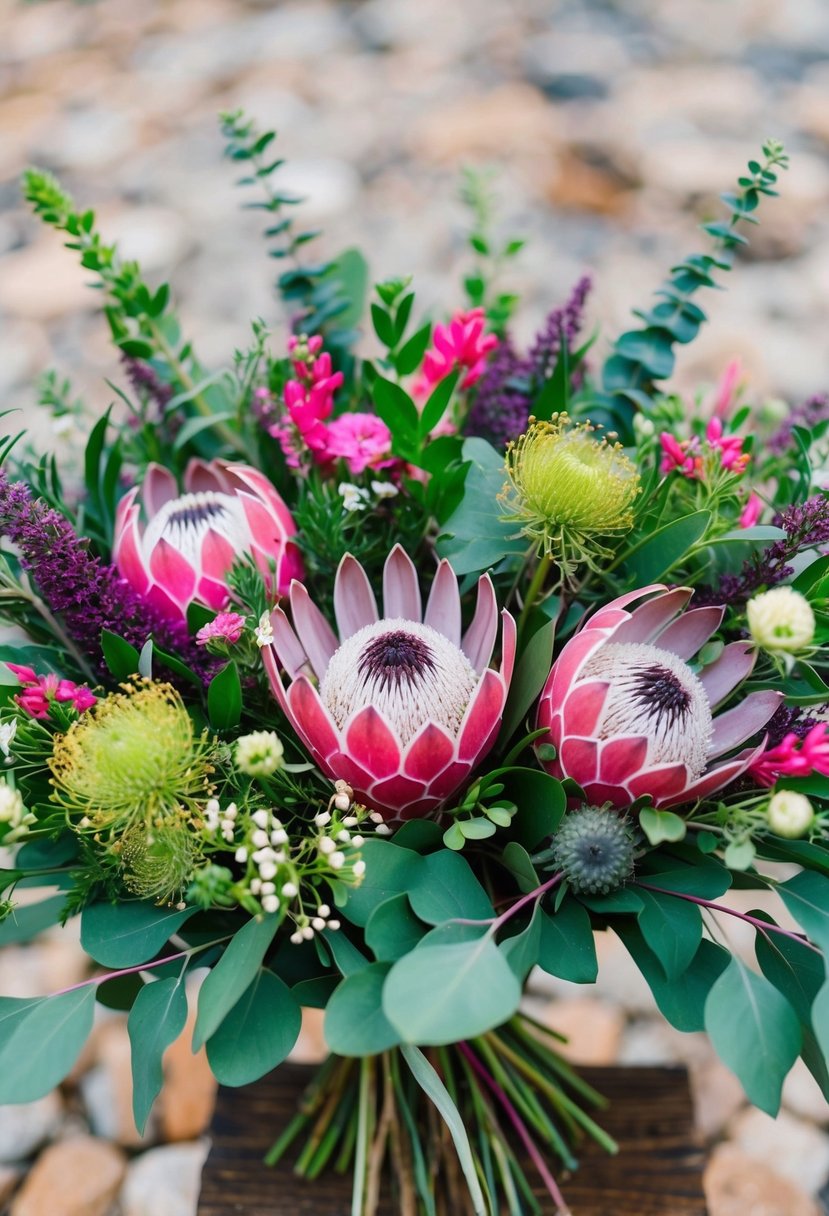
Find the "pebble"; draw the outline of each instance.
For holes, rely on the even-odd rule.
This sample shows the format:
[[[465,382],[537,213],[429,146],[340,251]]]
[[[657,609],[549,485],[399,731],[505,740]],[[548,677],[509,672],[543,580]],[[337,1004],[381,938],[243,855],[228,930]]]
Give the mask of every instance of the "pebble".
[[[0,1106],[0,1163],[11,1164],[27,1159],[58,1129],[62,1114],[62,1102],[55,1091],[34,1102],[18,1105]]]
[[[829,1177],[829,1138],[816,1127],[784,1110],[774,1119],[757,1109],[748,1109],[737,1116],[729,1128],[729,1136],[744,1153],[758,1162],[773,1163],[779,1173],[799,1185],[810,1194],[817,1194]]]
[[[209,1146],[207,1140],[194,1143],[173,1145],[152,1149],[140,1156],[130,1165],[120,1197],[121,1216],[193,1216],[198,1198],[202,1169]]]
[[[86,1136],[74,1136],[52,1145],[39,1157],[11,1205],[10,1216],[93,1216],[107,1216],[118,1193],[126,1168],[125,1159],[118,1149],[105,1141]]]
[[[172,1142],[194,1140],[207,1130],[215,1104],[217,1083],[207,1061],[204,1047],[195,1054],[191,1048],[196,1008],[192,1008],[184,1031],[166,1051],[163,1060],[164,1084],[156,1105],[160,1131],[163,1139]]]
[[[589,996],[567,1000],[554,1001],[546,1009],[543,1019],[547,1025],[565,1037],[567,1041],[559,1047],[563,1055],[572,1062],[584,1065],[603,1065],[615,1063],[624,1026],[623,1015],[619,1009]]]
[[[713,1151],[706,1168],[704,1181],[710,1216],[822,1216],[821,1210],[812,1198],[798,1186],[731,1144],[721,1144]]]
[[[802,1060],[798,1060],[784,1082],[783,1091],[783,1106],[802,1118],[820,1125],[829,1125],[829,1104],[823,1094],[814,1078]]]

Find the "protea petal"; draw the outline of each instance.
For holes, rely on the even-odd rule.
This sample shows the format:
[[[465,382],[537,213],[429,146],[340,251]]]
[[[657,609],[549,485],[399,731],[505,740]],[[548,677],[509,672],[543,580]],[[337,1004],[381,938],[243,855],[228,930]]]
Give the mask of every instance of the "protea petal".
[[[713,767],[703,777],[687,786],[681,794],[662,805],[675,805],[680,802],[692,801],[704,798],[729,784],[743,774],[749,767],[752,762],[763,750],[765,743],[765,736],[760,744],[744,751],[737,756],[726,762]]]
[[[175,477],[171,471],[152,461],[147,467],[142,490],[142,496],[149,515],[154,515],[168,502],[175,498],[178,494],[178,489]],[[138,493],[138,487],[132,493],[133,501]]]
[[[637,643],[651,642],[686,605],[693,594],[690,588],[679,587],[655,596],[633,610],[629,618],[612,631],[614,642]],[[595,616],[590,619],[589,626],[595,627]]]
[[[559,761],[563,771],[581,785],[596,780],[598,773],[598,753],[599,745],[596,739],[568,737],[562,740],[559,749]]]
[[[388,618],[397,618],[413,621],[420,621],[422,614],[421,598],[416,569],[413,563],[401,546],[396,544],[386,559],[383,574],[383,602],[384,616]]]
[[[334,594],[334,609],[341,641],[344,641],[366,625],[376,622],[378,618],[376,601],[367,576],[363,568],[357,560],[348,553],[341,560],[335,579]]]
[[[212,529],[208,529],[203,538],[201,548],[201,570],[210,578],[223,582],[225,576],[233,564],[236,554],[234,549],[228,540]],[[225,588],[225,599],[228,594]]]
[[[287,694],[287,701],[292,719],[321,760],[325,761],[340,749],[340,738],[337,729],[315,689],[307,677],[301,676],[292,682]]]
[[[183,479],[185,489],[190,493],[225,493],[226,485],[220,462],[208,462],[198,458],[192,458],[188,463]]]
[[[687,790],[689,782],[689,773],[685,764],[677,764],[647,770],[631,778],[627,783],[629,792],[634,799],[648,794],[657,805],[665,799],[671,799],[681,795]]]
[[[461,634],[461,605],[457,577],[449,562],[444,558],[439,564],[427,603],[423,622],[445,636],[456,646],[460,648]]]
[[[462,638],[461,649],[477,672],[482,672],[489,664],[496,640],[498,627],[498,610],[494,589],[489,575],[483,575],[478,581],[476,609],[470,626]]]
[[[443,771],[455,755],[455,744],[448,734],[434,723],[427,723],[409,744],[404,757],[403,771],[414,779],[428,783]]]
[[[647,759],[648,747],[648,740],[641,737],[627,737],[608,741],[600,748],[598,770],[601,781],[613,784],[622,783],[630,778],[630,774],[644,767]]]
[[[689,610],[666,627],[657,637],[654,644],[661,649],[667,650],[686,660],[692,658],[720,626],[724,613],[724,607],[711,606]]]
[[[271,651],[275,651],[275,656],[285,669],[290,679],[296,678],[308,662],[308,657],[297,636],[290,624],[286,615],[280,607],[276,607],[270,615],[270,622],[274,637],[273,646],[263,647],[263,654],[267,659]]]
[[[391,776],[399,770],[401,758],[401,749],[398,741],[386,725],[378,711],[372,706],[367,706],[358,713],[347,726],[345,733],[345,739],[347,751],[359,765],[377,779]]]
[[[716,708],[751,671],[756,661],[757,649],[749,642],[738,641],[726,645],[718,658],[701,672],[699,678],[709,698],[712,708]]]
[[[337,649],[339,644],[336,636],[320,610],[312,601],[304,585],[297,581],[293,581],[290,588],[290,601],[294,627],[306,653],[311,666],[318,679],[322,678],[332,656]]]
[[[762,690],[750,694],[738,705],[715,718],[713,733],[709,750],[709,758],[715,758],[724,754],[744,742],[763,728],[776,711],[783,697],[783,693],[770,690]]]
[[[626,611],[627,605],[654,592],[666,592],[664,584],[652,584],[640,589],[634,590],[626,593],[596,611],[586,622],[586,627],[593,629],[614,630],[625,621],[629,619],[632,614]]]
[[[487,668],[468,707],[459,732],[457,749],[459,760],[475,760],[482,752],[493,727],[500,722],[506,696],[504,684],[499,674]]]
[[[170,600],[181,608],[189,603],[193,596],[196,586],[196,573],[191,564],[167,542],[162,538],[153,550],[150,558],[149,569],[154,582],[164,590]]]
[[[604,681],[590,681],[578,684],[567,696],[562,709],[568,720],[579,723],[580,733],[587,735],[592,734],[596,729],[604,706],[609,684]]]

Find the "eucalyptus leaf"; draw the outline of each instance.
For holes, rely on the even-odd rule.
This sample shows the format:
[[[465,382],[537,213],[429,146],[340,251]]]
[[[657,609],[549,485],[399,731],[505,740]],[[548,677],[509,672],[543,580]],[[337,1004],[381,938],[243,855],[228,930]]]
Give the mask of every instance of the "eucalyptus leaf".
[[[383,986],[390,968],[388,964],[374,963],[359,972],[346,977],[338,986],[331,997],[326,1010],[324,1025],[325,1040],[329,1049],[339,1055],[346,1056],[363,1057],[379,1053],[399,1044],[400,1037],[383,1012],[382,999]]]
[[[700,908],[695,904],[677,896],[646,890],[640,886],[637,892],[644,904],[638,915],[639,926],[648,945],[659,960],[669,981],[677,979],[696,954],[702,939],[702,920]]]
[[[365,929],[365,941],[374,954],[377,960],[383,962],[393,962],[415,948],[426,932],[426,927],[415,915],[411,908],[407,894],[401,893],[378,905],[371,914]]]
[[[90,984],[56,996],[32,999],[0,998],[0,1105],[33,1102],[51,1091],[71,1071],[92,1028],[95,1002],[95,987]]]
[[[194,1051],[199,1049],[215,1032],[256,977],[276,933],[281,919],[272,913],[261,918],[251,918],[235,933],[218,962],[211,970],[200,988],[198,1000],[198,1011],[193,1038]]]
[[[554,914],[542,909],[540,920],[539,966],[547,973],[571,982],[584,984],[595,982],[598,974],[598,964],[591,920],[585,908],[576,900],[567,897]]]
[[[141,901],[123,901],[116,904],[102,903],[87,905],[81,916],[81,944],[91,957],[104,966],[114,968],[122,968],[146,962],[154,958],[170,937],[198,910],[194,906],[182,909],[157,907]]]
[[[671,522],[649,533],[637,543],[624,560],[623,569],[635,577],[635,585],[642,586],[662,580],[673,567],[683,560],[688,551],[703,537],[711,521],[711,512],[702,510]]]
[[[290,989],[271,971],[262,969],[235,1006],[233,1017],[226,1018],[207,1043],[207,1059],[220,1084],[236,1087],[248,1084],[267,1074],[285,1059],[296,1042],[301,1026],[301,1010]]]
[[[153,1103],[163,1084],[162,1058],[166,1048],[183,1032],[187,1018],[187,1002],[183,972],[179,977],[159,980],[144,985],[138,993],[128,1019],[128,1030],[131,1047],[133,1087],[133,1111],[137,1129],[142,1134]]]
[[[409,890],[415,882],[424,859],[416,852],[387,841],[368,838],[361,848],[361,856],[367,867],[360,887],[347,888],[341,907],[344,916],[357,926],[365,927],[373,910],[392,896]]]
[[[486,893],[466,860],[457,853],[444,850],[423,857],[408,893],[413,910],[419,918],[429,924],[436,925],[453,918],[478,919],[483,920],[494,917],[492,905]]]

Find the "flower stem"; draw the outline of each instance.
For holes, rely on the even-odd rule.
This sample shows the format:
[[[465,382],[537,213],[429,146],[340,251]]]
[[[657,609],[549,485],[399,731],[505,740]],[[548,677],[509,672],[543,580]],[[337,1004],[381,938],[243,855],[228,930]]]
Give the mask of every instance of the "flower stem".
[[[540,558],[526,594],[521,612],[518,620],[517,631],[519,643],[523,636],[529,615],[539,597],[545,581],[553,563],[553,557],[549,554],[545,554]]]
[[[60,996],[87,986],[98,985],[114,979],[159,967],[181,958],[189,957],[223,942],[230,940],[230,935],[161,958],[115,971],[92,977],[50,994],[50,998]]]
[[[665,895],[669,895],[695,904],[715,912],[720,912],[739,919],[765,933],[770,932],[787,937],[815,952],[822,955],[820,948],[816,946],[804,935],[731,908],[725,905],[686,893],[665,890],[640,881],[634,884],[646,890]]]

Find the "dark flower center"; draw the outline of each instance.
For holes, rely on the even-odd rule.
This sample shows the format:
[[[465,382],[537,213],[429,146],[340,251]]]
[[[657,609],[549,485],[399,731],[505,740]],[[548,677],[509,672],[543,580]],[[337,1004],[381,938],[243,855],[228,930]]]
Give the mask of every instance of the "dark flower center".
[[[399,686],[402,682],[413,683],[425,672],[433,672],[435,665],[431,649],[425,641],[403,630],[394,630],[377,637],[366,646],[359,659],[358,668],[360,675],[365,678],[375,678],[386,684],[394,683]]]
[[[691,702],[691,695],[674,672],[661,665],[655,665],[650,667],[639,669],[633,674],[631,696],[633,701],[644,708],[647,714],[652,717],[666,716],[673,725],[684,716]]]
[[[174,508],[169,515],[167,523],[168,527],[187,529],[200,529],[206,524],[223,519],[226,514],[226,508],[222,502],[208,499],[203,495],[203,501],[194,501],[192,496],[185,496],[181,501],[181,505]]]

